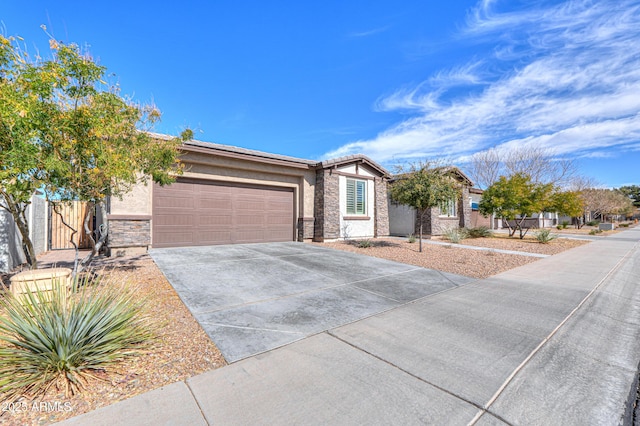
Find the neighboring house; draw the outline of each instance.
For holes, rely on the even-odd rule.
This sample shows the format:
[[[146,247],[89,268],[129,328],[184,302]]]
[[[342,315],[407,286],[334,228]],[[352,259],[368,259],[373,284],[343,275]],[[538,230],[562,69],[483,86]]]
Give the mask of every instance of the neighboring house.
[[[22,247],[22,238],[11,214],[3,208],[0,208],[0,273],[5,273],[10,271],[26,261]],[[29,226],[30,237],[37,255],[47,250],[48,240],[48,206],[46,200],[37,194],[32,196],[30,204],[26,212],[27,221]]]
[[[472,200],[470,194],[470,190],[474,183],[462,172],[456,168],[452,168],[451,171],[460,183],[462,188],[458,200],[451,200],[447,203],[441,206],[433,208],[422,217],[423,223],[423,235],[442,235],[446,230],[471,226],[472,210]],[[417,210],[411,207],[397,203],[389,199],[389,225],[390,235],[405,236],[419,233],[421,215]]]
[[[171,185],[162,187],[156,184],[138,185],[122,199],[113,198],[108,202],[109,246],[114,254],[144,252],[150,247],[172,247],[223,244],[311,240],[320,241],[348,238],[376,237],[388,235],[387,190],[388,171],[362,154],[321,162],[290,157],[230,146],[189,140],[182,145],[181,161],[185,164],[185,172]],[[155,138],[169,138],[169,136],[154,134]]]
[[[472,228],[481,227],[485,227],[491,229],[495,229],[495,224],[492,228],[491,223],[491,217],[486,217],[479,213],[479,205],[482,198],[483,190],[478,188],[469,188],[470,199],[471,205],[471,218],[470,225]]]

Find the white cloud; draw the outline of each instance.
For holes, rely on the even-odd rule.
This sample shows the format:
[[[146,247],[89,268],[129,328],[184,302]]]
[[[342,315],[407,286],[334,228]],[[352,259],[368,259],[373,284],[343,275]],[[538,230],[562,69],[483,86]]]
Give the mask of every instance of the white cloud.
[[[412,115],[369,140],[354,141],[326,154],[330,157],[362,152],[382,162],[447,155],[461,157],[488,147],[504,144],[540,143],[551,146],[561,155],[597,156],[614,147],[619,150],[637,150],[640,139],[640,42],[640,0],[622,0],[614,2],[569,1],[548,7],[499,13],[494,10],[501,4],[494,0],[483,0],[470,12],[460,36],[468,44],[489,43],[494,56],[481,60],[470,58],[459,66],[437,72],[413,87],[404,87],[377,100],[375,107],[380,113],[403,110]]]
[[[384,26],[368,30],[357,32],[353,32],[348,35],[350,37],[360,38],[363,37],[367,37],[381,33],[385,32],[386,31],[392,27],[389,25],[385,25],[387,26]]]

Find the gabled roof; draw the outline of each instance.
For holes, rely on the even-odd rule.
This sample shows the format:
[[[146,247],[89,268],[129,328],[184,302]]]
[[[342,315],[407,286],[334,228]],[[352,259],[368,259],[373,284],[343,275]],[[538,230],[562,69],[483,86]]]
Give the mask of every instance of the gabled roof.
[[[435,170],[441,169],[444,173],[450,173],[455,175],[456,179],[461,182],[466,183],[469,187],[473,187],[473,183],[470,178],[465,175],[460,169],[454,166],[447,166],[443,167],[439,167],[434,169]],[[404,176],[410,175],[412,173],[410,172],[398,174],[393,176],[392,180],[400,179]]]
[[[458,176],[459,180],[466,182],[471,188],[474,184],[472,180],[457,167],[453,166],[446,166],[445,169]]]
[[[230,157],[241,158],[261,162],[274,163],[276,164],[307,168],[315,167],[318,163],[317,161],[303,159],[277,154],[270,153],[254,150],[233,146],[195,140],[190,140],[183,143],[182,148],[184,151],[208,153]],[[149,132],[150,137],[167,140],[172,139],[172,136],[156,133]]]
[[[351,155],[323,161],[318,164],[323,168],[333,168],[344,165],[357,163],[361,164],[365,164],[379,173],[383,176],[390,176],[389,172],[383,167],[363,154],[354,154],[356,155]]]
[[[244,159],[254,161],[270,163],[299,168],[312,168],[317,167],[330,168],[353,163],[365,164],[379,173],[383,176],[389,176],[389,172],[377,163],[364,155],[360,154],[326,160],[321,162],[254,150],[233,146],[194,140],[183,142],[182,149],[188,152],[199,152],[204,153]],[[146,132],[153,138],[167,140],[173,139],[173,136],[158,133]]]

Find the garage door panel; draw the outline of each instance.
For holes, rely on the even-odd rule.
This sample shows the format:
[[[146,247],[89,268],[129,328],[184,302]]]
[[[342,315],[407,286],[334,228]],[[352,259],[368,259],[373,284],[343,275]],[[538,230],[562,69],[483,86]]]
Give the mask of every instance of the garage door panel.
[[[235,217],[236,221],[236,225],[240,225],[241,226],[245,225],[250,226],[259,226],[261,229],[265,223],[265,218],[263,215],[253,214],[248,214],[239,214]]]
[[[194,226],[197,218],[193,216],[181,215],[175,215],[161,214],[153,217],[154,221],[154,226],[163,227],[171,227]]]
[[[199,199],[197,201],[197,208],[202,209],[225,210],[232,210],[233,206],[233,202],[231,196],[226,197],[211,197]]]
[[[171,246],[182,245],[186,245],[193,241],[194,237],[194,233],[187,230],[174,229],[170,230],[166,230],[158,235],[154,237],[154,244],[160,247],[164,247],[167,244],[171,244]]]
[[[226,212],[217,215],[215,214],[210,214],[199,216],[198,224],[201,226],[209,226],[214,225],[230,227],[233,223],[233,217],[231,213]]]
[[[203,231],[199,232],[199,241],[202,245],[215,244],[231,244],[233,243],[230,230],[218,230],[216,231]]]
[[[226,185],[209,182],[179,181],[167,187],[154,186],[153,201],[153,246],[162,247],[241,243],[292,241],[294,236],[293,193],[292,189],[284,189],[264,187],[251,187],[239,185]]]
[[[267,219],[267,225],[283,225],[287,226],[289,225],[291,221],[291,217],[287,216],[282,217],[274,216],[269,216]]]
[[[184,194],[180,194],[180,196],[173,197],[169,195],[164,195],[156,200],[157,206],[163,208],[169,208],[181,210],[187,208],[194,208],[196,205],[196,200],[191,197],[185,197]]]

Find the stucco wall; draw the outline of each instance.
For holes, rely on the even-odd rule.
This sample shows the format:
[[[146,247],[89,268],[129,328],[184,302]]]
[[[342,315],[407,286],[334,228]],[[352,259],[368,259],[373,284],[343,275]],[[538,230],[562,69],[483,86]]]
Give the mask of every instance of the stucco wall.
[[[38,255],[48,250],[48,203],[43,197],[37,196],[33,196],[27,211],[27,215],[29,222],[30,237],[33,244],[36,255]]]
[[[112,197],[110,200],[110,213],[118,215],[152,215],[152,186],[150,178],[146,183],[140,183],[134,186],[130,192],[126,194],[120,199],[116,197]]]
[[[13,218],[9,212],[0,207],[0,272],[5,274],[26,261],[22,247],[22,238]],[[46,200],[44,198],[34,195],[26,212],[27,219],[30,230],[30,238],[32,241],[37,256],[48,249],[48,208]]]
[[[24,256],[21,247],[21,238],[10,213],[3,209],[0,209],[0,272],[4,273],[8,272],[18,265],[24,262]]]
[[[187,152],[180,158],[185,167],[182,177],[197,179],[292,188],[295,196],[294,202],[295,216],[294,227],[299,239],[313,238],[314,212],[314,193],[316,181],[315,171],[305,167],[291,167],[281,164],[268,164],[259,162],[195,152]],[[152,241],[152,223],[144,225],[140,221],[150,221],[152,214],[153,186],[150,182],[146,185],[140,183],[121,199],[113,198],[110,201],[109,215],[111,240],[119,246],[134,240],[138,246],[144,241]],[[132,230],[138,229],[143,235],[136,239],[133,237]],[[135,221],[135,227],[131,228],[132,220]]]
[[[356,215],[351,215],[347,214],[346,205],[346,180],[352,176],[339,175],[339,197],[340,219],[340,238],[366,238],[375,236],[375,205],[376,201],[375,190],[375,184],[373,179],[366,179],[374,176],[374,174],[364,166],[348,165],[344,167],[338,168],[337,172],[355,176],[352,178],[362,177],[366,182],[366,214],[361,218]]]
[[[393,202],[394,201],[389,200],[389,229],[390,235],[397,236],[407,236],[411,234],[415,234],[416,218],[416,210],[409,206]]]

